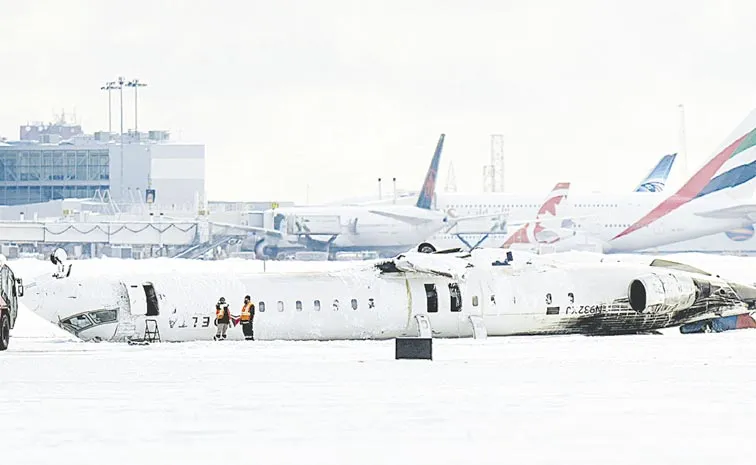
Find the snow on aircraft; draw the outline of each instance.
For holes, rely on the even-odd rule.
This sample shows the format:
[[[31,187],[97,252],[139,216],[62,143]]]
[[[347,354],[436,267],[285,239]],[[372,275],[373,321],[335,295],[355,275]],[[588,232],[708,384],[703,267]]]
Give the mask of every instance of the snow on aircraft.
[[[173,268],[158,268],[152,260],[145,260],[140,270],[123,271],[118,267],[66,270],[65,274],[41,277],[26,286],[24,302],[35,313],[85,340],[127,341],[159,338],[163,341],[212,340],[216,330],[214,304],[221,295],[233,304],[249,294],[256,306],[254,324],[256,338],[294,340],[377,339],[419,335],[447,337],[566,334],[607,335],[646,332],[712,318],[747,313],[756,301],[756,287],[737,284],[682,264],[661,260],[650,264],[608,261],[600,254],[589,254],[587,259],[576,260],[570,255],[541,255],[497,249],[479,249],[469,253],[406,253],[390,259],[359,263],[340,270],[278,273],[233,272],[203,263],[188,269],[178,261]],[[243,340],[240,327],[230,328],[228,339]]]
[[[756,220],[756,204],[753,199],[756,173],[756,109],[725,140],[712,157],[672,195],[650,193],[612,194],[580,194],[570,196],[569,215],[577,218],[574,228],[578,236],[591,239],[591,245],[604,252],[632,252],[727,231],[740,230],[751,227]],[[529,195],[495,194],[438,194],[437,201],[439,208],[467,215],[484,215],[493,210],[508,213],[510,217],[530,217],[534,199]],[[562,248],[570,248],[572,244],[565,244]],[[559,250],[560,244],[555,242],[555,247]]]

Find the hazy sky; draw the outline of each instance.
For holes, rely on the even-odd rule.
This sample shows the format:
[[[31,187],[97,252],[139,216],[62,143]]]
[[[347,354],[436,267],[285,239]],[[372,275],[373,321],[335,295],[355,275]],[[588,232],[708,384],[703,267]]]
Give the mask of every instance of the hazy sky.
[[[52,119],[54,112],[74,110],[87,132],[107,128],[107,96],[98,87],[120,75],[148,82],[139,95],[139,128],[169,129],[177,138],[206,143],[208,195],[212,200],[305,200],[309,182],[311,202],[375,192],[377,176],[397,177],[400,188],[419,189],[440,132],[447,133],[438,186],[443,189],[450,162],[454,163],[458,191],[481,191],[483,166],[490,158],[490,134],[505,135],[506,189],[545,193],[559,180],[572,180],[574,191],[630,190],[662,155],[679,150],[679,103],[685,104],[690,169],[700,164],[756,104],[755,1],[505,1],[390,0],[372,1],[186,1],[131,0],[127,2],[67,0],[25,2],[0,0],[0,134],[16,140],[20,123]],[[124,91],[125,128],[133,128],[133,91]],[[118,99],[114,98],[114,128],[118,128]]]

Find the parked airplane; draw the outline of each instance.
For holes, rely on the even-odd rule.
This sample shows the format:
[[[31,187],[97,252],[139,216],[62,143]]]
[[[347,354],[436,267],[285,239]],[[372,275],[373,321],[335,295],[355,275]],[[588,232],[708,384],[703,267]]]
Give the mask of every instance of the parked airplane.
[[[586,241],[584,235],[578,236],[574,226],[575,217],[561,218],[556,217],[556,207],[565,204],[570,185],[570,183],[558,183],[540,207],[534,221],[513,223],[485,213],[481,215],[489,221],[493,216],[494,224],[484,233],[459,232],[465,227],[454,226],[447,229],[459,229],[453,233],[447,232],[438,233],[418,246],[418,251],[429,252],[460,247],[463,243],[467,250],[480,247],[501,247],[522,249],[525,243],[528,250],[539,250],[544,246],[550,246],[558,241],[564,250],[578,248]],[[665,155],[633,191],[634,193],[662,192],[677,154]],[[523,224],[515,232],[509,232],[508,227]],[[496,194],[516,198],[522,198],[520,194]],[[456,213],[451,211],[450,225]]]
[[[668,178],[677,155],[676,153],[663,156],[658,163],[638,186],[637,185],[633,192],[661,192],[663,191]]]
[[[756,111],[753,111],[735,130],[715,153],[678,191],[670,195],[646,194],[573,194],[563,210],[556,215],[578,217],[574,227],[578,237],[588,238],[589,242],[583,245],[594,247],[605,252],[624,252],[635,251],[696,238],[716,233],[750,227],[756,220],[756,206],[752,198],[756,180]],[[535,199],[531,196],[504,194],[438,194],[438,207],[457,214],[480,215],[501,211],[508,214],[510,218],[532,218]]]
[[[411,247],[422,239],[431,235],[446,224],[446,213],[431,209],[431,203],[435,190],[438,168],[445,137],[443,133],[439,139],[421,190],[414,205],[394,204],[347,206],[310,206],[278,208],[263,212],[261,225],[246,227],[256,234],[255,249],[257,256],[283,258],[292,255],[298,251],[325,251],[331,256],[339,252],[362,251],[374,251],[384,256],[392,256]]]
[[[428,254],[413,252],[377,262],[363,262],[338,271],[278,273],[229,273],[208,265],[200,270],[161,270],[147,259],[141,271],[133,273],[120,272],[118,267],[78,269],[69,274],[41,277],[26,286],[24,303],[34,312],[83,339],[116,341],[159,338],[164,341],[211,340],[215,334],[213,303],[222,295],[230,302],[241,302],[244,295],[252,295],[256,308],[254,323],[256,339],[381,339],[417,335],[444,337],[464,337],[490,335],[582,334],[601,335],[641,333],[700,320],[746,313],[756,303],[756,288],[727,281],[682,264],[660,260],[647,264],[608,261],[597,253],[577,261],[571,256],[543,255],[482,248],[466,254]],[[242,340],[241,328],[231,328],[228,339]]]

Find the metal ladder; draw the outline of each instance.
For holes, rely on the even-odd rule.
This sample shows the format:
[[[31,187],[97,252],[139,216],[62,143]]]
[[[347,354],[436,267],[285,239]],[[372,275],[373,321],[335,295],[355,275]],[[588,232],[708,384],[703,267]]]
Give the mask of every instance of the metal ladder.
[[[161,342],[161,340],[157,320],[153,319],[145,319],[145,325],[144,340],[148,342]]]

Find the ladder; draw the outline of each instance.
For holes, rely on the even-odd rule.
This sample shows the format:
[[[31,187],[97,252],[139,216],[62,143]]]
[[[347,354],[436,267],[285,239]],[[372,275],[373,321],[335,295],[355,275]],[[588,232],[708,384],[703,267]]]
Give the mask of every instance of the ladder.
[[[157,321],[154,319],[145,319],[145,325],[144,340],[148,342],[161,342],[161,340]]]

